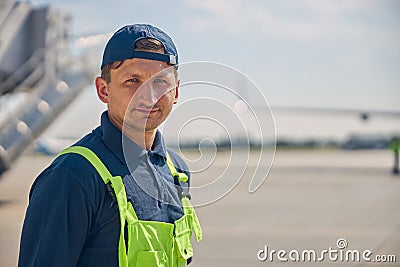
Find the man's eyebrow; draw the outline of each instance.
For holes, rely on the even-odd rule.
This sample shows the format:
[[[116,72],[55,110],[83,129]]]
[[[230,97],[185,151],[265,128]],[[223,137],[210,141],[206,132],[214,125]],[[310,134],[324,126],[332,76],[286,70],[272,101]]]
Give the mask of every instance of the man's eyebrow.
[[[168,70],[169,71],[164,70],[162,71],[161,71],[153,75],[153,77],[169,77],[174,74],[172,71]]]
[[[153,74],[152,78],[167,78],[171,75],[167,74],[163,74],[159,73],[154,75]]]
[[[166,78],[168,78],[169,79],[172,73],[173,72],[169,72],[161,71],[154,74],[149,78],[146,77],[146,76],[139,73],[133,72],[129,72],[123,73],[120,75],[121,79],[133,78],[146,79],[144,78],[149,79]]]
[[[139,78],[143,78],[143,75],[136,73],[128,72],[121,75],[122,78],[133,78],[131,77]]]

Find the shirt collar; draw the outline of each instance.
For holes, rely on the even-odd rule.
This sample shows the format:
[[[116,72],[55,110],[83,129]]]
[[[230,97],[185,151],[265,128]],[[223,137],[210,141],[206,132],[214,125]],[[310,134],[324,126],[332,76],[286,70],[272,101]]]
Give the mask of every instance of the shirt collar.
[[[157,130],[151,151],[155,154],[156,154],[163,157],[164,158],[166,158],[166,148],[164,140],[160,131],[158,130]]]
[[[122,163],[127,164],[135,162],[142,156],[148,152],[142,148],[122,133],[109,119],[107,110],[101,115],[101,126],[103,134],[103,140],[106,145],[112,152]],[[161,132],[157,130],[153,145],[151,151],[155,154],[159,155],[166,158],[165,145]],[[129,154],[129,158],[124,156]]]

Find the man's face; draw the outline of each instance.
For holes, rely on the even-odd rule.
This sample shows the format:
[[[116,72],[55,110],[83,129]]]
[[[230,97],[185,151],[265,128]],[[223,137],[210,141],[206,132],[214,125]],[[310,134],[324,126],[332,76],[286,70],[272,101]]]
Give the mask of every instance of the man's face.
[[[111,79],[107,85],[108,95],[107,103],[108,105],[108,112],[110,119],[118,128],[130,131],[151,131],[156,129],[167,117],[171,111],[174,103],[177,99],[179,82],[174,72],[174,68],[164,62],[155,61],[144,59],[133,58],[125,60],[119,68],[111,70],[110,75]]]

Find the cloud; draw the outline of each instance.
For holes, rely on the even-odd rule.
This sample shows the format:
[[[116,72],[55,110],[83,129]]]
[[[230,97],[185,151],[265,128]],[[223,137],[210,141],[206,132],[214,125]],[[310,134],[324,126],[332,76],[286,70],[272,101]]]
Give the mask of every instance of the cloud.
[[[206,12],[206,16],[197,17],[194,21],[194,26],[196,30],[204,31],[213,30],[220,30],[230,35],[234,35],[241,34],[245,35],[249,34],[260,34],[264,36],[276,37],[280,38],[289,37],[296,39],[306,39],[311,38],[315,34],[309,22],[291,20],[285,19],[266,8],[260,2],[248,1],[215,1],[211,0],[199,1],[190,1],[192,6]]]
[[[219,31],[228,35],[243,35],[256,36],[271,39],[289,40],[299,42],[313,42],[323,40],[341,39],[351,37],[360,36],[371,30],[365,22],[353,18],[367,18],[377,5],[381,5],[379,1],[363,0],[356,1],[338,0],[305,0],[301,1],[285,0],[278,1],[220,0],[205,0],[201,1],[193,0],[184,0],[185,4],[198,11],[197,16],[192,14],[190,20],[192,23],[187,25],[193,30],[204,32],[209,31]]]

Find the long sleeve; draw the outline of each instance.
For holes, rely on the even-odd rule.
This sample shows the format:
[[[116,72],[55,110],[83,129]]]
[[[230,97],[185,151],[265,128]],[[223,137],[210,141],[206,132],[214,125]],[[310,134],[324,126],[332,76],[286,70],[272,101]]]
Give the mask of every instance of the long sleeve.
[[[21,239],[19,261],[19,266],[23,267],[28,266],[76,266],[89,231],[92,216],[91,211],[91,204],[82,186],[72,173],[67,170],[53,169],[42,172],[31,188],[29,205],[26,214]]]

